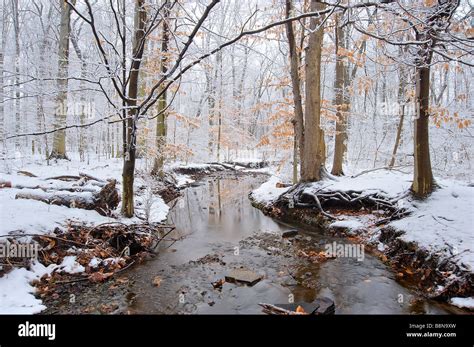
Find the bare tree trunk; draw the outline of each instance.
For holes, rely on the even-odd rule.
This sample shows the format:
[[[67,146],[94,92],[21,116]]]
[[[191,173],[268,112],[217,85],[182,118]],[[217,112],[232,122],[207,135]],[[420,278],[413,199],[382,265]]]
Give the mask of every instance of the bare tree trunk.
[[[213,159],[214,147],[214,123],[216,103],[215,88],[215,82],[217,78],[217,69],[214,69],[214,76],[210,73],[206,73],[206,90],[208,101],[208,147],[209,157]]]
[[[2,157],[6,155],[6,148],[4,128],[5,124],[4,103],[4,57],[6,42],[6,22],[5,7],[5,3],[3,3],[2,12],[2,20],[1,35],[2,35],[0,43],[0,137],[1,149],[0,149]]]
[[[336,123],[335,146],[334,151],[333,164],[331,173],[336,176],[340,176],[344,174],[343,169],[343,162],[346,151],[347,135],[347,123],[348,99],[346,95],[346,89],[349,85],[348,80],[348,74],[340,48],[346,48],[346,41],[344,29],[339,24],[339,16],[336,16],[335,40],[336,52],[335,84],[334,82],[335,95],[336,117],[337,118]]]
[[[405,92],[406,80],[405,71],[404,67],[400,67],[399,76],[398,102],[399,108],[399,117],[400,115],[399,123],[397,127],[397,132],[394,147],[392,153],[391,159],[389,164],[389,168],[393,168],[395,164],[396,156],[400,143],[403,126],[405,115]]]
[[[237,116],[238,114],[237,121],[237,126],[241,127],[240,126],[244,115],[244,106],[246,97],[246,93],[244,93],[244,89],[246,77],[247,75],[248,65],[248,61],[250,49],[246,46],[244,48],[244,60],[243,64],[242,73],[240,77],[238,88],[238,101]]]
[[[80,123],[82,126],[85,122],[86,116],[86,102],[85,87],[86,89],[85,81],[87,77],[87,65],[86,58],[80,48],[78,41],[78,39],[74,33],[70,35],[72,45],[81,63],[81,83],[80,83],[82,91],[80,97],[81,102],[80,105],[81,111],[79,117]],[[79,143],[78,150],[79,148],[80,161],[85,161],[85,153],[87,146],[86,132],[84,128],[81,127],[79,130]]]
[[[292,183],[295,184],[298,182],[298,144],[296,136],[294,136],[293,139],[293,160],[292,167],[293,171],[292,178]]]
[[[303,170],[304,166],[303,162],[304,156],[304,119],[301,90],[301,80],[299,74],[299,56],[296,49],[296,41],[294,32],[293,23],[291,22],[286,24],[286,30],[289,44],[290,66],[290,72],[292,84],[293,97],[295,110],[295,116],[293,120],[295,135],[295,141],[296,149],[294,157],[294,161],[297,168],[298,156],[298,149],[299,147],[300,167],[300,174],[303,175]],[[291,15],[292,9],[292,0],[286,0],[286,16],[288,19]]]
[[[218,126],[217,131],[217,162],[220,162],[221,141],[222,133],[222,118],[223,96],[223,67],[222,54],[223,53],[219,52],[216,58],[217,62],[217,66],[219,73],[219,95],[217,119],[218,124],[216,125]]]
[[[69,51],[70,22],[71,12],[72,9],[68,2],[60,0],[61,16],[59,38],[59,48],[58,53],[59,57],[58,82],[58,94],[56,102],[55,119],[55,127],[58,128],[66,125],[67,112],[68,81]],[[61,130],[54,133],[53,147],[50,158],[67,159],[66,152],[66,135],[65,130]],[[75,0],[71,0],[71,4],[75,5]]]
[[[411,188],[414,196],[421,198],[428,196],[434,190],[435,184],[432,172],[429,141],[429,111],[430,89],[430,67],[432,62],[433,50],[436,40],[437,33],[448,28],[454,13],[459,6],[459,1],[455,0],[446,0],[444,1],[439,1],[436,6],[432,8],[431,14],[428,18],[426,27],[422,27],[416,30],[416,39],[420,41],[427,41],[430,42],[418,47],[417,55],[415,63],[416,105],[417,116],[415,120],[414,145],[414,176]]]
[[[434,187],[434,182],[431,165],[429,139],[429,110],[430,68],[432,51],[428,49],[420,49],[420,60],[415,72],[416,94],[416,114],[414,128],[414,177],[412,187],[413,194],[418,197],[422,198],[431,193]],[[422,57],[423,54],[428,55],[427,57]],[[421,40],[424,38],[416,38]]]
[[[319,181],[322,177],[324,170],[326,156],[325,149],[324,133],[321,127],[321,54],[324,34],[321,17],[312,17],[310,21],[310,28],[309,41],[305,59],[306,69],[306,85],[304,137],[304,167],[302,177],[302,181]],[[315,12],[323,10],[325,6],[315,0],[311,0],[310,10]]]
[[[21,124],[20,101],[20,54],[19,31],[19,17],[18,0],[12,0],[13,18],[13,23],[15,42],[15,58],[14,62],[15,74],[14,82],[15,86],[15,100],[14,104],[15,114],[15,131],[17,134],[21,133]],[[18,150],[20,149],[20,138],[16,137],[15,140],[15,149]]]
[[[129,86],[128,95],[129,101],[128,105],[129,109],[129,116],[126,120],[126,139],[125,148],[126,148],[122,174],[123,181],[122,186],[122,213],[125,217],[130,218],[134,216],[134,175],[136,155],[137,131],[138,110],[137,109],[138,86],[140,69],[143,52],[145,46],[144,39],[146,19],[145,0],[137,0],[135,7],[134,29],[133,48],[133,58],[129,80]]]
[[[163,169],[165,157],[164,153],[166,144],[167,130],[167,93],[165,91],[158,101],[157,107],[158,117],[157,115],[156,134],[156,146],[157,154],[156,154],[152,171],[152,175],[163,176]],[[160,70],[163,76],[168,70],[167,63],[167,59],[169,39],[169,26],[168,22],[170,14],[170,10],[169,5],[165,8],[165,12],[163,20],[161,53]]]

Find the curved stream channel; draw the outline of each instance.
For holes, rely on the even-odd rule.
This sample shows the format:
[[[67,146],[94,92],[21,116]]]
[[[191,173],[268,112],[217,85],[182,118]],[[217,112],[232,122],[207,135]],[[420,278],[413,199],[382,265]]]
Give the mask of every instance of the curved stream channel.
[[[158,314],[163,313],[250,314],[261,313],[260,302],[276,304],[286,303],[293,296],[295,302],[305,301],[310,302],[319,296],[327,296],[335,301],[336,313],[391,313],[450,313],[452,308],[418,297],[415,292],[398,283],[393,273],[378,259],[366,253],[363,262],[353,258],[337,258],[317,265],[295,255],[297,249],[321,251],[326,244],[334,241],[348,243],[343,239],[330,237],[304,227],[298,227],[301,235],[291,239],[281,239],[281,233],[294,227],[279,223],[252,207],[247,194],[266,180],[264,175],[235,175],[208,177],[194,186],[186,188],[168,217],[168,222],[175,225],[176,229],[170,237],[183,239],[172,244],[162,245],[158,255],[144,264],[130,269],[126,274],[131,280],[130,291],[135,295],[128,308],[130,313]],[[211,283],[223,278],[228,271],[243,266],[265,277],[252,287],[226,283],[220,288],[214,289]]]

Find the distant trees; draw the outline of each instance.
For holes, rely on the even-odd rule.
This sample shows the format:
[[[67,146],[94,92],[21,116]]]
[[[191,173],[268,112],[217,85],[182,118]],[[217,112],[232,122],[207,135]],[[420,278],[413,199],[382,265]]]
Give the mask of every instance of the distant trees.
[[[298,154],[300,163],[299,167],[301,176],[303,173],[305,156],[304,147],[304,116],[302,95],[301,91],[300,64],[300,56],[297,51],[297,44],[295,35],[293,22],[288,22],[286,25],[286,32],[289,45],[290,75],[294,106],[294,117],[292,121],[294,126],[295,138],[295,144],[297,148],[293,159],[295,163],[298,162]],[[286,18],[290,18],[293,13],[293,7],[292,0],[286,0],[285,4]],[[294,180],[297,181],[297,175],[295,175]]]
[[[58,62],[58,76],[57,80],[58,92],[56,100],[55,121],[55,128],[65,127],[68,110],[68,106],[67,102],[68,96],[68,78],[69,56],[69,49],[71,26],[70,27],[71,10],[76,1],[72,0],[70,2],[61,0],[59,3],[61,10],[59,33]],[[66,134],[65,130],[60,130],[54,133],[53,147],[49,158],[63,159],[67,159],[66,152]]]
[[[338,176],[343,175],[343,161],[345,156],[347,143],[347,120],[349,103],[348,90],[349,80],[348,69],[344,61],[345,50],[347,45],[346,43],[345,30],[347,29],[341,27],[340,15],[335,15],[335,53],[336,57],[334,87],[334,103],[336,107],[336,112],[335,143],[332,169],[331,174]]]
[[[159,90],[162,94],[157,103],[156,112],[156,133],[155,137],[156,151],[152,172],[153,175],[162,176],[165,157],[167,130],[167,91]],[[170,28],[169,25],[171,3],[167,3],[164,8],[164,9],[161,37],[161,44],[159,62],[159,71],[161,75],[165,75],[168,69]]]

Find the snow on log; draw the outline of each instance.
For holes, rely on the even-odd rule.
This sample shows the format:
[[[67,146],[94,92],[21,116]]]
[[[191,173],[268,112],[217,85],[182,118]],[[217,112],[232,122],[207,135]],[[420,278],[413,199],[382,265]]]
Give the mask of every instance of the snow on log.
[[[78,208],[97,211],[100,215],[109,215],[118,205],[120,198],[116,186],[116,180],[111,180],[98,192],[76,192],[58,191],[52,193],[29,189],[24,192],[17,193],[14,199],[27,199],[39,201],[49,204],[55,205],[66,206],[72,208]]]

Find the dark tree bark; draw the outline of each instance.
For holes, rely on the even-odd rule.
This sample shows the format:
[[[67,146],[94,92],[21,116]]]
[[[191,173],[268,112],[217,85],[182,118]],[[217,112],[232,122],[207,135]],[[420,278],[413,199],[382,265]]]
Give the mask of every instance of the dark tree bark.
[[[129,78],[128,102],[129,112],[126,122],[126,141],[125,148],[126,148],[122,174],[123,181],[122,194],[122,213],[125,217],[130,218],[134,216],[134,187],[133,189],[136,155],[137,131],[137,126],[139,110],[137,109],[137,105],[139,74],[145,45],[144,43],[145,37],[146,11],[144,6],[145,0],[137,0],[135,10],[134,28],[133,49],[133,58],[131,70]]]
[[[296,49],[296,41],[292,22],[288,22],[286,25],[286,30],[289,46],[290,73],[291,77],[295,114],[295,115],[292,121],[294,126],[295,136],[295,145],[297,148],[295,154],[299,153],[300,161],[300,175],[303,175],[303,170],[304,166],[303,162],[304,158],[304,117],[302,101],[301,86],[301,80],[299,74],[299,56]],[[292,9],[292,0],[286,0],[286,16],[288,19],[291,15]],[[298,158],[294,154],[294,161],[297,162]]]
[[[438,2],[436,6],[432,7],[430,13],[426,18],[421,28],[416,29],[416,39],[421,42],[428,42],[418,47],[415,63],[415,72],[416,94],[415,98],[416,108],[416,114],[414,128],[414,176],[411,188],[414,196],[421,198],[427,197],[433,190],[435,186],[435,182],[433,176],[430,156],[429,135],[429,127],[430,85],[430,67],[432,63],[433,49],[436,44],[436,38],[440,32],[445,30],[449,27],[452,16],[459,5],[459,0],[446,0]]]
[[[347,118],[348,104],[349,102],[346,93],[346,89],[349,85],[348,80],[348,74],[340,48],[346,48],[345,40],[345,31],[339,24],[339,16],[336,16],[336,23],[335,35],[336,57],[335,80],[334,84],[335,96],[334,103],[336,107],[336,128],[333,164],[331,174],[338,176],[343,175],[343,162],[346,151],[347,135]]]

